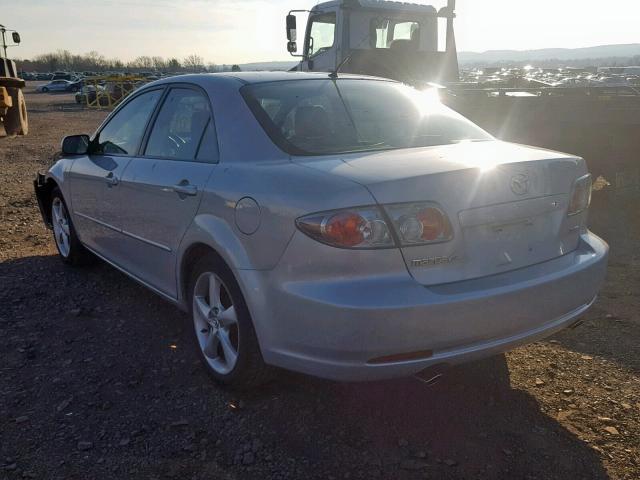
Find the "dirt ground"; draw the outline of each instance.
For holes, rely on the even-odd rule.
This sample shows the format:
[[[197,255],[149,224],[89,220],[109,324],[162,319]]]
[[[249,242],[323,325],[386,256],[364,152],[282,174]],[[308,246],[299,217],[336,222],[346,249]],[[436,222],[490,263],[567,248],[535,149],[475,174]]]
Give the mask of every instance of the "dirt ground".
[[[640,257],[636,250],[640,236],[639,197],[598,191],[592,211],[592,229],[610,242],[612,253],[607,283],[595,307],[585,317],[585,325],[495,359],[451,371],[439,384],[429,387],[413,379],[365,384],[339,384],[283,372],[273,384],[242,396],[213,385],[190,348],[189,322],[185,315],[117,271],[101,263],[84,269],[66,268],[56,257],[52,236],[42,223],[31,187],[34,173],[47,167],[64,134],[93,132],[106,113],[73,110],[72,96],[27,93],[31,127],[30,136],[0,140],[0,468],[0,478],[75,479],[173,478],[189,479],[639,479],[640,471]]]

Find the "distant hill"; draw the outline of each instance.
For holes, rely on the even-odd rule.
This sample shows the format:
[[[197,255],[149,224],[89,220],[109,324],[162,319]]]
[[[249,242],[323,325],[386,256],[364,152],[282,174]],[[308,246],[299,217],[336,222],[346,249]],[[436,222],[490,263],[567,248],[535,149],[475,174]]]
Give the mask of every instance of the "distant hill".
[[[623,44],[619,45],[609,45],[572,49],[552,48],[548,49],[530,50],[519,51],[515,50],[493,50],[480,53],[476,52],[459,52],[459,62],[462,64],[482,64],[500,62],[513,62],[554,60],[569,61],[587,59],[598,59],[620,57],[627,58],[640,55],[640,44]]]

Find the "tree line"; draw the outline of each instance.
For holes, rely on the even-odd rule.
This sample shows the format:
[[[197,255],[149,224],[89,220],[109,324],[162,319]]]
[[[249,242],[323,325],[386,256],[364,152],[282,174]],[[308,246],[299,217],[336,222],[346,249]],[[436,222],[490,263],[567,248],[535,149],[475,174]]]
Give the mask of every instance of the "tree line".
[[[239,69],[237,65],[217,65],[213,63],[206,63],[202,56],[191,54],[181,59],[175,58],[166,58],[159,56],[141,56],[126,62],[119,59],[107,58],[96,51],[92,51],[85,54],[74,54],[67,50],[58,50],[55,52],[51,52],[38,55],[30,59],[16,60],[20,70],[28,72],[43,72],[66,71],[82,72],[87,71],[93,72],[120,71],[126,70],[133,72],[148,71],[171,72],[210,72]]]

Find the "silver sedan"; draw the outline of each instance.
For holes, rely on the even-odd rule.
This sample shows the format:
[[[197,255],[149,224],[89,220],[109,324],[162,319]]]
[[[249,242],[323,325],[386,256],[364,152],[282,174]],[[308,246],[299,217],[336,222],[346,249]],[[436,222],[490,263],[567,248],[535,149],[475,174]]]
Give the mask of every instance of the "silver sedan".
[[[73,82],[66,80],[54,80],[46,84],[38,86],[36,89],[37,92],[45,93],[50,92],[61,92],[68,91],[71,86]]]
[[[574,324],[592,304],[604,280],[609,246],[586,228],[592,185],[584,160],[575,156],[501,142],[440,103],[435,92],[415,90],[391,81],[357,76],[298,73],[235,73],[173,77],[147,84],[126,99],[92,136],[78,135],[64,138],[61,159],[34,182],[44,221],[52,228],[61,259],[72,266],[97,256],[191,314],[194,342],[210,375],[220,383],[248,386],[263,382],[275,366],[337,380],[369,380],[411,375],[496,354],[545,337]]]

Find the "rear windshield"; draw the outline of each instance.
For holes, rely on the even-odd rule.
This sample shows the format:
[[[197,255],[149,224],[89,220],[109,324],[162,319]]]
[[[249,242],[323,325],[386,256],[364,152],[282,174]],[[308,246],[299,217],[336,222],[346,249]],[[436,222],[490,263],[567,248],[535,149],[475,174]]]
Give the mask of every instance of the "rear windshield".
[[[354,79],[319,79],[315,80],[295,80],[248,85],[242,88],[241,92],[260,124],[275,143],[286,152],[293,155],[323,155],[444,145],[465,141],[484,141],[493,139],[489,134],[471,122],[440,103],[434,91],[421,92],[400,84],[386,81]]]

